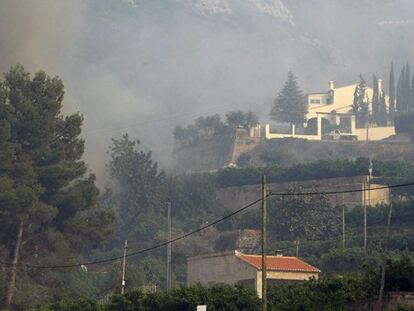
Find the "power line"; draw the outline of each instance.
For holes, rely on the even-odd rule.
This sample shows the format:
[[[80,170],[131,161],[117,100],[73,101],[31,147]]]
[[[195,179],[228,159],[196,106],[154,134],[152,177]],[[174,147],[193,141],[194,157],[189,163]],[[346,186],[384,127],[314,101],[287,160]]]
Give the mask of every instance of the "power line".
[[[268,196],[296,196],[317,195],[327,195],[334,194],[351,193],[362,192],[365,190],[361,189],[352,189],[350,190],[331,191],[323,192],[301,192],[297,193],[293,192],[288,192],[282,193],[274,192],[270,191]],[[414,181],[409,183],[400,184],[392,185],[375,187],[371,187],[370,190],[371,191],[379,190],[383,189],[398,188],[412,186],[414,185]]]
[[[150,247],[133,252],[127,254],[126,257],[130,257],[134,256],[150,251],[163,247],[170,243],[173,243],[188,237],[189,236],[195,234],[215,225],[220,222],[232,217],[237,214],[249,208],[262,200],[261,198],[260,198],[241,208],[233,212],[210,223],[200,227],[197,229],[177,237],[168,241],[163,242]],[[21,267],[41,269],[57,269],[70,268],[97,264],[101,264],[119,260],[123,259],[123,256],[119,256],[106,259],[100,260],[81,263],[64,265],[45,266],[37,265],[18,265]],[[5,265],[11,266],[11,264],[7,264]]]
[[[130,257],[134,256],[157,249],[186,238],[192,235],[200,232],[238,214],[251,207],[257,203],[262,201],[262,197],[235,211],[215,220],[212,222],[187,233],[181,235],[173,239],[133,252],[128,253],[125,257]],[[99,260],[74,264],[58,265],[49,265],[51,266],[20,264],[16,266],[25,268],[42,269],[58,269],[71,268],[99,264],[107,263],[120,260],[124,258],[124,255],[115,257]],[[362,192],[362,189],[356,189],[354,190],[349,190],[321,192],[287,192],[281,193],[269,192],[266,196],[266,198],[272,196],[297,196],[322,195]],[[410,183],[399,184],[393,185],[370,188],[371,191],[389,188],[400,188],[414,185],[414,181]],[[3,266],[11,267],[13,265],[9,263],[2,263]]]
[[[306,248],[310,246],[316,242],[324,242],[329,243],[336,242],[340,243],[340,237],[337,236],[329,239],[319,240],[306,241],[302,242],[302,246]],[[296,241],[286,240],[284,240],[277,243],[289,243],[294,245],[283,247],[285,248],[279,248],[277,249],[283,251],[288,250],[292,250],[296,248],[296,245],[294,244]],[[369,227],[374,227],[382,223],[385,227],[387,224],[387,219],[380,219],[380,220],[372,222],[370,222]],[[404,216],[394,216],[393,219],[396,220],[400,220],[405,219],[408,217]],[[355,239],[356,235],[351,235],[352,239]],[[358,227],[353,226],[349,226],[353,229],[355,229]]]
[[[344,109],[342,108],[352,107],[352,105],[347,105],[345,106],[338,107],[334,110]],[[307,110],[314,110],[322,108],[323,107],[312,107]]]

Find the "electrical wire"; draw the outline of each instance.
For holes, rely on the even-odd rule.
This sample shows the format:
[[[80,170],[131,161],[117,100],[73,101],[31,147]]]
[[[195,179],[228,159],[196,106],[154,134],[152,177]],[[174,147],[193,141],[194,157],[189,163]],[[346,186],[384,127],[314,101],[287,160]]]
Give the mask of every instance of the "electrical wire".
[[[268,195],[269,196],[297,196],[318,195],[328,195],[333,194],[352,193],[368,191],[371,191],[385,189],[399,188],[404,187],[413,186],[414,182],[409,182],[411,183],[406,183],[393,185],[374,187],[363,189],[358,189],[344,190],[338,191],[316,192],[301,192],[297,193],[293,192],[286,192],[282,193],[274,192],[270,191]]]
[[[133,252],[127,254],[126,257],[130,257],[134,256],[157,249],[186,238],[192,235],[200,232],[236,215],[262,201],[262,197],[250,203],[235,211],[215,220],[212,222],[187,233],[181,235],[173,239]],[[124,257],[122,256],[118,256],[110,258],[73,264],[51,265],[39,265],[19,264],[13,266],[19,267],[37,269],[59,269],[72,268],[91,265],[107,263],[120,260]],[[269,192],[265,197],[278,196],[299,196],[322,195],[362,192],[364,189],[356,189],[352,190],[333,191],[323,192],[320,191],[316,192],[285,192],[281,193]],[[397,188],[413,186],[414,182],[408,183],[370,188],[369,191],[391,188]],[[9,263],[1,263],[3,266],[12,267],[13,265]]]

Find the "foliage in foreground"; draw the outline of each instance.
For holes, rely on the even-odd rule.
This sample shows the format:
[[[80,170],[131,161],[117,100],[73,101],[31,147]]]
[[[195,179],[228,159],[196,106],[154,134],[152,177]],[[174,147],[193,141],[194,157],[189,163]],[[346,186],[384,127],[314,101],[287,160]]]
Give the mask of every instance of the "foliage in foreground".
[[[272,310],[346,310],[351,309],[351,304],[361,302],[372,297],[376,294],[375,287],[370,284],[369,280],[365,277],[353,275],[347,275],[343,277],[329,277],[318,280],[312,280],[308,282],[297,283],[284,286],[277,286],[270,288],[268,300]]]
[[[11,267],[6,275],[5,269],[0,269],[0,303],[8,307],[14,304],[20,304],[21,300],[40,301],[53,295],[55,289],[74,291],[80,287],[68,285],[66,272],[38,271],[27,269],[21,269],[20,265],[42,265],[71,264],[81,254],[87,254],[96,247],[97,243],[108,238],[111,234],[114,215],[110,208],[102,209],[97,203],[99,193],[93,174],[89,174],[86,164],[82,159],[84,151],[84,140],[80,137],[83,117],[78,113],[67,116],[62,115],[64,92],[63,82],[57,77],[50,77],[41,71],[32,76],[21,66],[15,66],[10,69],[0,81],[0,261],[10,263]]]
[[[233,286],[220,284],[210,287],[204,287],[199,285],[191,287],[181,287],[173,290],[167,294],[162,292],[145,294],[139,291],[132,291],[123,296],[119,295],[112,296],[108,303],[101,305],[96,302],[90,300],[64,301],[53,303],[37,309],[33,309],[33,311],[95,311],[107,311],[111,310],[124,311],[131,311],[135,310],[150,311],[155,310],[164,311],[186,311],[195,310],[197,305],[208,304],[208,310],[216,311],[221,310],[236,311],[251,311],[260,310],[260,301],[254,291],[245,288],[241,286]]]
[[[169,293],[162,292],[152,293],[144,293],[140,291],[131,291],[123,296],[119,295],[112,296],[107,303],[101,304],[87,299],[72,301],[61,301],[38,308],[32,311],[75,311],[79,310],[94,311],[107,311],[111,310],[128,311],[137,310],[152,311],[159,310],[178,311],[195,310],[197,305],[206,304],[209,310],[227,310],[231,311],[242,310],[256,311],[261,309],[261,302],[253,290],[238,285],[234,286],[221,284],[210,287],[205,287],[200,285],[176,288]],[[359,304],[375,303],[378,294],[379,282],[379,272],[374,270],[362,275],[354,274],[347,274],[342,276],[324,277],[318,280],[312,280],[308,282],[284,283],[269,287],[268,294],[268,310],[351,310],[357,308]],[[386,288],[391,290],[395,280],[400,283],[401,279],[391,279],[403,277],[400,273],[396,273],[391,269],[407,272],[414,266],[412,260],[409,265],[407,257],[403,257],[388,265],[392,275],[387,281]],[[403,278],[407,281],[411,274],[404,274]]]

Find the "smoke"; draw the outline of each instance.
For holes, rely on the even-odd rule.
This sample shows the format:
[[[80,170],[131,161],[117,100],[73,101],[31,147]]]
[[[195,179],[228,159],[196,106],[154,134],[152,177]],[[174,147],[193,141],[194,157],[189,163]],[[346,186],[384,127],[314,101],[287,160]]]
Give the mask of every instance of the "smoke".
[[[325,90],[328,80],[335,80],[338,85],[354,83],[361,72],[369,79],[373,70],[386,81],[391,60],[401,63],[410,59],[414,49],[409,43],[413,41],[414,24],[399,22],[412,19],[414,4],[410,0],[391,1],[293,0],[289,1],[269,0],[137,0],[133,1],[109,0],[82,1],[50,0],[1,0],[0,5],[0,69],[5,72],[12,64],[21,63],[31,72],[42,68],[52,75],[60,75],[66,86],[65,112],[81,111],[85,117],[86,160],[99,178],[104,176],[105,153],[113,138],[126,132],[142,141],[143,145],[152,150],[163,166],[168,166],[172,148],[172,131],[177,124],[187,124],[199,115],[223,113],[233,109],[250,109],[266,120],[271,102],[282,84],[289,69],[293,70],[305,92]]]

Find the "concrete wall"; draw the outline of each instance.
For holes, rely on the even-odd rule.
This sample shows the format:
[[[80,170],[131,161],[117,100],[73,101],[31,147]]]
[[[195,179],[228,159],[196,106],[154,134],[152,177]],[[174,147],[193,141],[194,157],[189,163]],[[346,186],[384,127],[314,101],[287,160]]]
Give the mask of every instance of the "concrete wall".
[[[228,163],[236,163],[238,159],[241,154],[246,153],[252,150],[257,146],[259,145],[261,141],[260,137],[251,137],[250,132],[244,129],[237,129],[229,157]]]
[[[211,285],[217,283],[222,283],[233,284],[241,280],[255,279],[256,275],[256,269],[237,258],[234,251],[231,252],[205,255],[189,258],[187,262],[187,285],[191,285],[199,282],[200,283],[206,285]]]
[[[369,127],[367,132],[366,128],[359,128],[355,129],[353,134],[357,136],[359,141],[366,141],[367,139],[367,134],[368,132],[368,140],[372,141],[376,141],[384,139],[396,134],[394,126],[388,126],[386,127]]]
[[[320,275],[316,272],[311,272],[289,271],[267,271],[266,274],[268,281],[269,279],[282,280],[297,281],[301,281],[308,280],[312,278],[318,279]],[[260,269],[258,272],[257,270],[256,283],[256,291],[260,299],[262,296],[262,272]]]
[[[278,183],[272,183],[268,184],[268,191],[281,192],[291,189],[300,188],[300,191],[313,191],[317,189],[321,191],[350,190],[362,190],[358,192],[339,194],[333,194],[328,196],[329,201],[333,204],[345,204],[349,206],[362,205],[364,199],[363,188],[364,180],[366,181],[367,176],[358,176],[356,177],[349,177],[331,178],[314,180]],[[216,197],[219,203],[223,206],[230,209],[237,209],[258,199],[261,195],[261,184],[251,185],[229,187],[223,188],[218,190]],[[390,191],[387,187],[386,189],[366,191],[366,200],[373,205],[380,203],[389,203]],[[371,185],[371,189],[379,186],[381,185]]]
[[[268,139],[275,139],[294,138],[298,139],[317,140],[321,140],[321,135],[313,135],[299,134],[295,134],[294,132],[290,134],[272,133],[270,131],[270,126],[271,125],[267,124],[265,126],[265,138]],[[320,126],[317,127],[320,128]]]
[[[355,128],[355,118],[351,118],[351,130],[350,134],[355,135],[358,141],[366,141],[368,136],[368,141],[379,141],[394,135],[396,134],[394,126],[378,127],[369,127],[367,132],[367,128]],[[315,117],[318,117],[318,135],[289,133],[290,134],[274,133],[270,132],[270,125],[268,124],[265,125],[265,139],[280,139],[291,138],[313,140],[322,140],[321,125],[320,119],[323,117],[328,120],[333,124],[339,124],[335,119],[339,119],[340,115],[327,115],[319,114],[319,118],[315,112]]]

